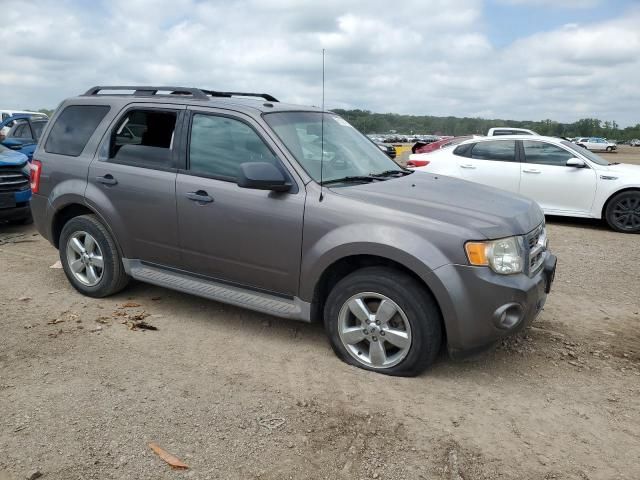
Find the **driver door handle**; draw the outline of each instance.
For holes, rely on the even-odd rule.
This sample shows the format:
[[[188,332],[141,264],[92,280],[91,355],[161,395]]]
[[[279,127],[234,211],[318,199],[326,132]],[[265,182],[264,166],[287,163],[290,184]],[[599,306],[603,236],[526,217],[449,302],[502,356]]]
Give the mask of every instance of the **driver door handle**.
[[[206,203],[210,203],[214,202],[213,197],[209,196],[207,192],[202,190],[199,190],[195,192],[189,192],[185,195],[188,199],[202,204]]]
[[[476,167],[472,164],[460,164],[460,167],[466,169],[475,169]]]
[[[541,173],[541,170],[533,169],[524,169],[522,170],[524,173],[539,174]]]
[[[110,174],[107,174],[103,176],[98,176],[96,177],[96,181],[105,185],[115,185],[118,183],[116,179]]]

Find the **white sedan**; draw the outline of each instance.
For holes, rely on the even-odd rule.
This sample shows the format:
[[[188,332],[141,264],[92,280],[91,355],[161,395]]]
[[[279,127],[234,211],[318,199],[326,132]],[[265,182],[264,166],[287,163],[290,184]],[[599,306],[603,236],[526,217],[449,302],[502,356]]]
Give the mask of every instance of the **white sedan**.
[[[413,169],[464,179],[518,193],[535,200],[546,214],[605,219],[611,228],[619,232],[640,233],[640,165],[611,163],[597,155],[566,140],[542,136],[516,135],[509,136],[478,138],[466,141],[456,146],[424,154],[411,155],[409,160],[421,160],[420,164],[427,164]]]

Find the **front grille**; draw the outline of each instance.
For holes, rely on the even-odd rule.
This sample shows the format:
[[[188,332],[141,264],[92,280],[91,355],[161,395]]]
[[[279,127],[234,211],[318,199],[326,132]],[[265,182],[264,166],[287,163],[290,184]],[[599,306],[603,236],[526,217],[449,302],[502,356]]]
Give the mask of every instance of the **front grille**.
[[[26,190],[29,188],[29,179],[20,169],[16,169],[14,167],[10,169],[4,168],[0,168],[0,193],[14,192]]]
[[[532,276],[536,274],[543,265],[547,248],[547,237],[544,223],[525,236],[525,240],[528,247],[528,265],[529,275]]]

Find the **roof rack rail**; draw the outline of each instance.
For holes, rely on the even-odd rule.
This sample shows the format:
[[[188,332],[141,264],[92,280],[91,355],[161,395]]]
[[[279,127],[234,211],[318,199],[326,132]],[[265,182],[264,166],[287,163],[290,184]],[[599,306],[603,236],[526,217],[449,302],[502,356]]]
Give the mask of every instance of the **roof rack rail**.
[[[216,91],[190,87],[158,86],[93,86],[82,95],[87,96],[99,95],[101,91],[133,91],[133,96],[154,96],[160,91],[169,91],[173,95],[191,95],[194,99],[207,100],[211,97],[231,97],[235,96],[254,97],[262,98],[270,102],[279,102],[276,98],[271,95],[263,93],[227,92]]]
[[[270,102],[280,102],[276,98],[269,94],[263,93],[257,93],[235,92],[226,92],[207,90],[201,90],[208,95],[215,97],[229,97],[236,96],[251,97],[255,97],[262,98]]]

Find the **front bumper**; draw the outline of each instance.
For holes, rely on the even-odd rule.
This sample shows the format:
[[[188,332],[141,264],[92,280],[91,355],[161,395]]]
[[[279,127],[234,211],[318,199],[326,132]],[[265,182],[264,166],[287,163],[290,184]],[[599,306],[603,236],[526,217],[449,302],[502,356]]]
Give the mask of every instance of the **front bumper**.
[[[543,266],[532,278],[525,274],[507,275],[496,274],[488,268],[457,265],[449,265],[441,267],[434,272],[446,290],[449,300],[441,305],[447,334],[448,350],[453,357],[461,357],[489,347],[501,339],[518,331],[531,324],[543,308],[552,283],[554,279],[557,258],[547,251]]]

